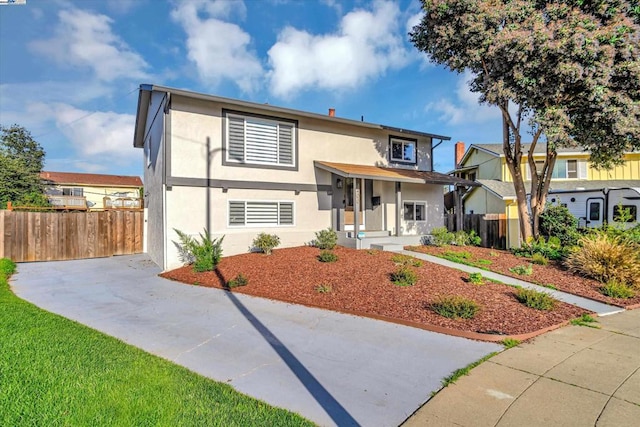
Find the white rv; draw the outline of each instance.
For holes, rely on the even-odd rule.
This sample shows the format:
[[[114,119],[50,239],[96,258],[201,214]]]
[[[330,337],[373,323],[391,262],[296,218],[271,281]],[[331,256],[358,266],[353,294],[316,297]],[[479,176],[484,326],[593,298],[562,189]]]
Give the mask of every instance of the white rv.
[[[579,187],[571,190],[549,190],[548,201],[553,204],[560,204],[567,207],[571,214],[578,218],[579,227],[585,227],[596,228],[601,226],[606,222],[611,223],[619,218],[621,208],[630,212],[629,224],[634,224],[638,222],[640,209],[640,188],[631,187],[623,188],[585,189]]]

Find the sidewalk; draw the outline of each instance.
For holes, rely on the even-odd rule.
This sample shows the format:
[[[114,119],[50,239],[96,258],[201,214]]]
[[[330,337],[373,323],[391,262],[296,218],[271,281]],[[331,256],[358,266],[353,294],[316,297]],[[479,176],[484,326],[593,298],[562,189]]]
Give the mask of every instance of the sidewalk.
[[[581,326],[568,326],[538,337],[533,340],[503,352],[472,370],[469,376],[462,377],[454,384],[442,390],[404,423],[402,427],[427,426],[546,426],[637,426],[640,419],[640,310],[624,312],[598,319],[600,329]]]
[[[484,277],[502,282],[509,285],[532,289],[549,294],[556,299],[591,311],[595,313],[599,316],[604,316],[625,311],[625,309],[560,291],[554,290],[540,286],[515,278],[503,275],[475,267],[457,263],[430,255],[411,251],[402,250],[396,252],[415,257],[426,261],[462,271],[470,273],[481,273]]]

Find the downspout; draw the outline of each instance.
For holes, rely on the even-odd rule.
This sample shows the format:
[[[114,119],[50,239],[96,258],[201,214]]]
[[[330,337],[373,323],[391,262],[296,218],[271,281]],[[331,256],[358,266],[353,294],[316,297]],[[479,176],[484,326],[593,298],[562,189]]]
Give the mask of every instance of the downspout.
[[[170,116],[170,103],[171,95],[168,91],[166,94],[165,103],[163,110],[164,119],[163,120],[164,147],[163,154],[163,174],[162,178],[163,198],[162,204],[164,245],[163,252],[163,270],[166,270],[168,262],[168,231],[167,227],[168,223],[167,214],[167,179],[170,175],[170,171],[167,170],[167,157],[169,152],[170,140],[170,128],[169,124]]]

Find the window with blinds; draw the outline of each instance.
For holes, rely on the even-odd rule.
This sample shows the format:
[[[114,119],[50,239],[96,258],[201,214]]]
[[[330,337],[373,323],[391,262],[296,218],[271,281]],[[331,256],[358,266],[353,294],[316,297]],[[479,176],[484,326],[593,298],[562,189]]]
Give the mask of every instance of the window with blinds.
[[[229,201],[229,226],[277,226],[294,225],[294,203],[290,201]]]
[[[226,130],[227,152],[226,160],[230,162],[285,166],[295,166],[295,140],[295,123],[250,116],[245,116],[227,113],[226,118],[227,126]]]

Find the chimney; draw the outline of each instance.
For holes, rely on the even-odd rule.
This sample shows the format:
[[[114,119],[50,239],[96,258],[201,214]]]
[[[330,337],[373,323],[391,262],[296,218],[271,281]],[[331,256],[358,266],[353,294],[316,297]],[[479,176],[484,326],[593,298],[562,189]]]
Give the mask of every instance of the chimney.
[[[329,116],[331,117],[335,117],[335,109],[333,108],[329,108],[328,113]]]
[[[465,143],[461,141],[457,141],[455,145],[455,168],[459,168],[461,166],[460,163],[464,155],[465,151]]]

